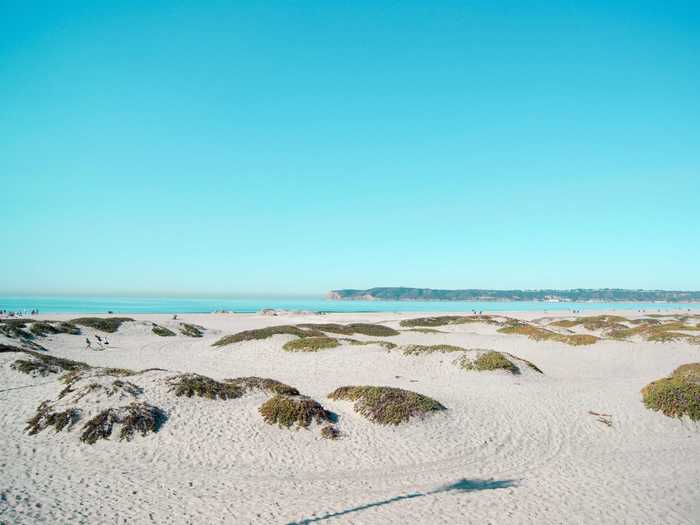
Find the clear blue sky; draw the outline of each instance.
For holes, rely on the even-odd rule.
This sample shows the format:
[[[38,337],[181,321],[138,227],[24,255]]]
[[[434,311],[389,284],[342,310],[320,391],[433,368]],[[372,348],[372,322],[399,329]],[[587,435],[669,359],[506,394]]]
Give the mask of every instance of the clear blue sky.
[[[404,285],[449,288],[614,287],[700,289],[700,2],[535,2],[327,2],[41,2],[0,0],[0,293],[318,293],[332,288]]]

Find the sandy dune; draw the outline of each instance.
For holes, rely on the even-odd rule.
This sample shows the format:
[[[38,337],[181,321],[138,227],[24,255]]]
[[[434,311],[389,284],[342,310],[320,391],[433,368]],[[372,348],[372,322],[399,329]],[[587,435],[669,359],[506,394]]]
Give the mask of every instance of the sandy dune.
[[[65,386],[55,375],[33,377],[10,368],[20,354],[0,352],[0,492],[0,523],[566,523],[700,523],[700,425],[670,418],[644,408],[639,391],[644,385],[667,374],[681,364],[700,361],[700,347],[689,343],[603,340],[589,346],[574,346],[499,333],[495,324],[475,323],[436,327],[444,333],[404,332],[398,321],[421,315],[385,313],[274,317],[238,314],[181,315],[180,320],[206,327],[203,338],[159,337],[151,332],[151,321],[178,331],[179,324],[168,315],[135,315],[114,334],[105,334],[110,343],[105,351],[86,351],[84,338],[103,333],[84,327],[81,336],[58,334],[35,340],[55,355],[102,367],[167,369],[128,378],[169,417],[158,432],[120,442],[115,435],[91,445],[80,442],[78,427],[57,434],[51,428],[30,437],[23,428],[42,400],[55,399]],[[522,365],[520,375],[499,371],[466,371],[454,365],[452,354],[407,355],[375,345],[341,347],[315,352],[284,352],[281,346],[295,336],[283,335],[221,347],[210,346],[220,337],[253,327],[305,323],[380,323],[403,331],[392,337],[351,336],[359,340],[384,340],[399,344],[445,344],[502,351],[535,363],[542,374]],[[322,439],[317,425],[299,431],[265,424],[257,409],[270,395],[261,391],[230,400],[175,397],[164,382],[177,371],[197,373],[218,379],[246,376],[270,377],[295,387],[337,415],[341,439]],[[448,409],[395,427],[375,424],[354,411],[352,402],[329,400],[327,394],[342,385],[386,385],[411,390],[438,400]],[[553,314],[510,314],[514,317],[549,324]],[[588,411],[611,415],[609,427]],[[50,315],[46,319],[69,320],[76,315]],[[0,343],[18,345],[17,341],[0,335]]]

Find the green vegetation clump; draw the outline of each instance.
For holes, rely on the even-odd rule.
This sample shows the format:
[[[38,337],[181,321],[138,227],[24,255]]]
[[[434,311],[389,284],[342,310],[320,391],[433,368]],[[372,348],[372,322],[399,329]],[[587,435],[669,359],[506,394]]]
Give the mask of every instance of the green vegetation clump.
[[[152,328],[152,332],[157,335],[163,337],[171,337],[176,335],[174,332],[165,327],[164,327],[154,324]]]
[[[323,336],[325,337],[307,337],[290,341],[283,345],[283,350],[290,352],[315,352],[340,346],[340,344],[337,339]]]
[[[351,345],[356,346],[378,345],[388,350],[396,348],[397,346],[395,343],[387,341],[375,340],[366,341],[362,341],[350,338],[342,338],[341,341],[346,342]]]
[[[196,325],[186,323],[182,323],[180,329],[181,334],[186,336],[195,338],[199,338],[203,336],[203,328]]]
[[[345,325],[334,323],[316,324],[312,323],[298,324],[297,327],[318,331],[330,333],[335,333],[345,335],[352,335],[356,334],[382,337],[399,335],[398,331],[392,328],[382,325],[367,323],[353,323]]]
[[[307,331],[296,326],[288,325],[278,325],[264,328],[248,330],[224,337],[213,343],[212,346],[223,346],[240,342],[266,339],[273,336],[282,334],[293,335],[301,338],[308,337],[325,337],[324,333],[320,331],[311,329]]]
[[[418,355],[429,354],[437,352],[443,353],[464,351],[467,349],[457,346],[444,344],[432,345],[418,345],[414,344],[412,345],[407,345],[402,347],[402,351],[404,355]]]
[[[337,389],[328,395],[329,399],[355,401],[354,410],[374,423],[396,425],[407,422],[413,417],[423,417],[432,412],[447,409],[441,403],[429,397],[413,392],[397,388],[382,386],[345,386]]]
[[[469,359],[467,355],[462,356],[458,361],[457,365],[466,370],[488,371],[491,370],[505,370],[513,374],[520,374],[519,368],[502,353],[495,351],[484,352],[474,360]]]
[[[485,315],[465,316],[460,316],[449,315],[445,316],[427,317],[402,320],[399,325],[406,327],[431,327],[471,323],[483,323],[496,324],[497,322],[490,316]]]
[[[334,440],[340,438],[340,432],[335,426],[331,425],[327,425],[321,428],[321,436],[326,439]]]
[[[80,335],[81,332],[79,327],[69,322],[61,322],[57,324],[56,328],[58,332],[67,334],[72,335]]]
[[[12,352],[13,353],[22,353],[32,357],[47,366],[56,368],[63,371],[84,370],[91,368],[88,364],[57,357],[44,353],[4,344],[0,344],[0,353]]]
[[[395,336],[400,334],[400,332],[390,327],[375,324],[363,323],[353,323],[348,325],[353,331],[353,334],[357,334],[369,336],[383,337],[390,336]]]
[[[228,383],[240,388],[246,392],[257,390],[269,393],[294,396],[299,395],[299,391],[295,388],[275,380],[267,378],[263,378],[251,376],[252,377],[244,377],[229,379],[224,379],[224,383]]]
[[[30,332],[36,336],[44,337],[50,334],[54,334],[59,333],[59,330],[50,324],[46,322],[34,322],[30,328]]]
[[[235,399],[241,397],[246,391],[236,384],[224,382],[219,382],[208,377],[195,374],[183,374],[168,379],[167,382],[170,386],[170,390],[178,397],[186,396],[191,397],[196,396],[214,400],[215,399]]]
[[[672,376],[684,379],[691,382],[700,383],[700,363],[688,363],[680,366],[673,371]]]
[[[700,363],[691,363],[677,368],[670,377],[664,378],[653,382],[645,386],[641,391],[644,403],[647,408],[660,412],[669,417],[681,418],[686,416],[693,421],[700,421]]]
[[[73,408],[58,412],[54,412],[49,401],[44,401],[39,406],[35,415],[27,421],[27,425],[25,429],[29,435],[34,435],[51,426],[58,432],[62,431],[65,428],[70,429],[73,425],[79,421],[81,415],[80,410]]]
[[[447,333],[433,328],[411,328],[404,331],[418,332],[419,333],[430,334],[438,334]]]
[[[93,444],[100,439],[108,439],[111,435],[115,424],[121,424],[119,439],[129,441],[133,439],[135,432],[144,436],[151,432],[157,432],[167,417],[166,413],[161,409],[144,402],[134,402],[126,406],[106,409],[87,421],[82,430],[81,441],[88,444]]]
[[[613,328],[605,334],[612,339],[624,340],[634,336],[642,337],[645,341],[666,343],[667,342],[684,341],[693,344],[698,344],[700,337],[678,332],[692,332],[700,330],[700,327],[696,326],[690,325],[683,321],[675,321],[661,322],[653,319],[652,322],[639,323],[632,328]]]
[[[133,319],[125,317],[97,318],[98,317],[85,317],[71,320],[70,323],[77,325],[86,326],[104,332],[113,333],[117,331],[121,325],[125,322],[133,321]]]
[[[288,428],[294,425],[298,428],[308,428],[311,423],[315,421],[317,423],[332,422],[332,414],[316,401],[310,398],[303,396],[297,396],[275,395],[260,406],[259,411],[266,423]]]
[[[44,377],[53,374],[59,373],[63,370],[61,368],[53,365],[50,365],[40,360],[28,360],[20,359],[15,361],[11,364],[11,368],[19,372],[35,376],[40,376]]]
[[[30,340],[34,338],[34,334],[24,329],[27,325],[28,321],[21,319],[7,319],[0,322],[0,333],[10,338],[16,338],[26,340]]]
[[[611,315],[600,315],[598,316],[586,316],[577,318],[573,320],[562,320],[549,323],[553,326],[564,327],[568,328],[581,325],[588,330],[592,331],[606,329],[623,329],[628,327],[622,323],[631,322],[626,318],[621,316]]]
[[[538,341],[551,341],[560,342],[574,346],[589,345],[596,343],[600,338],[594,335],[582,334],[562,334],[536,326],[530,324],[517,321],[512,321],[505,326],[498,329],[498,333],[524,335],[533,340]]]

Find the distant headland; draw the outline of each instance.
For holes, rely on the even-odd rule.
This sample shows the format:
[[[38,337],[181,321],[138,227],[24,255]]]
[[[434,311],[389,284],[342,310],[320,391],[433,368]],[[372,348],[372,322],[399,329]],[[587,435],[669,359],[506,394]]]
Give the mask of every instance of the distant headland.
[[[639,290],[625,289],[580,289],[558,290],[549,289],[535,290],[500,290],[478,289],[442,290],[438,289],[400,287],[377,287],[363,290],[351,289],[332,290],[326,294],[327,298],[335,300],[436,301],[531,301],[554,302],[660,302],[681,303],[700,302],[700,291]]]

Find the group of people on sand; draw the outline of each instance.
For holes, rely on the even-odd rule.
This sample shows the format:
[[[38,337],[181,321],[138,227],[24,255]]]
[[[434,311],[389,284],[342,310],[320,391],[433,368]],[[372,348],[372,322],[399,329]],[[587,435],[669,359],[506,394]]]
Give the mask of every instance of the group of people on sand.
[[[92,342],[89,337],[86,337],[86,350],[91,350],[98,351],[105,350],[105,347],[109,345],[109,342],[106,337],[103,338],[95,333],[95,339],[97,340],[94,346],[93,346]]]
[[[4,309],[0,309],[0,317],[23,317],[27,315],[39,315],[39,310],[37,309],[17,311],[12,311]]]

